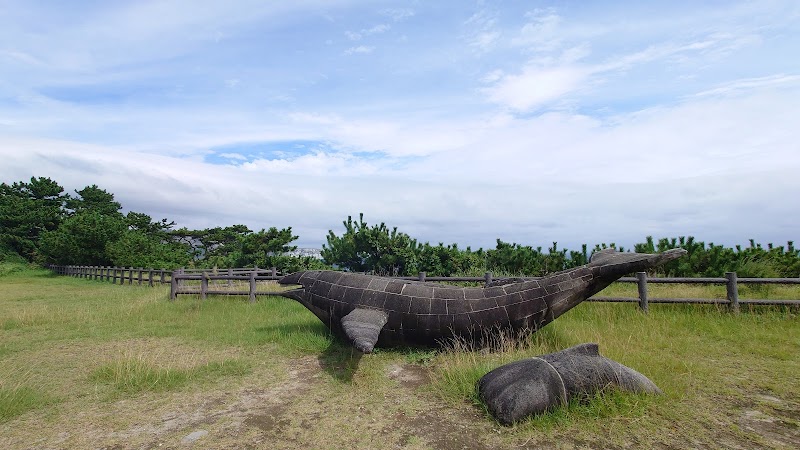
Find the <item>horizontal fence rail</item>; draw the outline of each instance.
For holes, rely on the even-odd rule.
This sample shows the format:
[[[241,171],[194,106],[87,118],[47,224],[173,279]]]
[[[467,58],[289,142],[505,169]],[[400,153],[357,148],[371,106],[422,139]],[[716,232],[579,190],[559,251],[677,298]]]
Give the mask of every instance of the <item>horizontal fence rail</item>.
[[[278,290],[257,291],[257,282],[280,280],[283,275],[275,268],[265,269],[253,268],[201,269],[179,269],[175,270],[94,266],[49,266],[51,270],[58,274],[82,278],[111,281],[115,284],[119,279],[119,284],[141,284],[145,283],[149,285],[170,283],[170,300],[175,300],[178,295],[199,295],[203,300],[209,295],[247,295],[251,302],[255,302],[258,295],[278,295]],[[738,312],[741,305],[769,305],[800,306],[800,300],[739,299],[738,286],[742,284],[765,285],[791,285],[800,284],[800,278],[738,278],[735,272],[727,272],[724,277],[648,278],[645,272],[638,272],[635,277],[622,277],[617,282],[637,284],[638,297],[616,297],[594,296],[587,300],[592,302],[637,303],[642,310],[647,313],[650,303],[671,304],[706,304],[727,305],[731,311]],[[649,298],[648,287],[649,283],[658,284],[717,284],[726,286],[726,298]],[[417,276],[393,277],[399,279],[427,282],[474,282],[488,284],[495,282],[503,282],[503,278],[495,279],[491,272],[487,272],[481,277],[449,277],[427,276],[426,272],[420,272]],[[225,290],[217,286],[209,286],[209,282],[227,281]],[[542,277],[515,277],[514,280],[534,280]],[[247,284],[247,289],[233,289],[241,284]]]

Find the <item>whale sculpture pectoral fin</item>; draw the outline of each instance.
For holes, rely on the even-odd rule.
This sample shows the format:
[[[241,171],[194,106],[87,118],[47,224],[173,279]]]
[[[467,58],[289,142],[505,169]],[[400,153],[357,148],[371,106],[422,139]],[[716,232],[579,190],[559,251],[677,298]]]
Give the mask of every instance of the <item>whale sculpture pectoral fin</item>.
[[[347,337],[352,341],[354,346],[363,353],[371,353],[378,340],[381,330],[388,320],[388,316],[386,312],[373,309],[356,308],[341,319],[341,325]]]

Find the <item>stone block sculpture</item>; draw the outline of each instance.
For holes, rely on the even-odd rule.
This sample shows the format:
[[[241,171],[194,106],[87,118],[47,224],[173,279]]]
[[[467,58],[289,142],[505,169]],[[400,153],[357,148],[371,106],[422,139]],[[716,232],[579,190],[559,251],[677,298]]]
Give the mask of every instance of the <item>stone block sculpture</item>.
[[[650,380],[640,373],[617,362],[599,355],[598,345],[594,343],[578,345],[558,352],[513,362],[495,369],[483,376],[478,383],[479,396],[487,406],[489,411],[501,424],[508,425],[532,415],[541,413],[560,405],[566,404],[570,399],[590,396],[607,387],[613,387],[624,391],[638,393],[661,394],[661,390]]]
[[[370,353],[375,346],[414,345],[435,345],[443,340],[456,337],[478,342],[482,335],[493,330],[507,330],[515,332],[536,331],[626,274],[646,270],[682,256],[687,251],[676,249],[657,254],[637,254],[607,249],[595,253],[587,265],[563,271],[535,280],[510,280],[503,284],[480,287],[459,287],[436,283],[412,281],[360,274],[332,271],[306,271],[294,273],[279,280],[280,285],[300,285],[295,289],[284,291],[282,295],[296,300],[312,312],[335,333],[343,335],[361,352]]]

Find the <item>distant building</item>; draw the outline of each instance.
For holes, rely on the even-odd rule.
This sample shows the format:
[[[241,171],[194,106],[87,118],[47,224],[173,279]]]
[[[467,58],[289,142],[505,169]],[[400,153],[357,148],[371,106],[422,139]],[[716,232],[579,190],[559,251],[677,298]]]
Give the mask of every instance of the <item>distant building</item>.
[[[286,255],[296,257],[310,257],[322,260],[321,249],[313,248],[298,248],[291,252],[287,252]]]

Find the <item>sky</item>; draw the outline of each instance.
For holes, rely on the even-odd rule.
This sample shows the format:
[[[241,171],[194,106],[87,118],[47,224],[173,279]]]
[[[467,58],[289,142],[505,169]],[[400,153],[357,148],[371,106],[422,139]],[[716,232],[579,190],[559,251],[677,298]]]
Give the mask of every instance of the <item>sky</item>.
[[[715,244],[783,243],[800,238],[800,3],[795,0],[735,1],[372,1],[338,0],[250,1],[70,1],[0,0],[0,182],[28,181],[32,176],[52,178],[70,192],[94,184],[114,194],[124,208],[171,220],[191,229],[244,224],[252,229],[292,227],[300,247],[322,247],[330,230],[340,236],[347,216],[362,213],[368,225],[383,222],[422,241],[493,249],[497,239],[524,245],[579,248],[581,244],[612,243],[628,248],[647,237],[691,236]]]

